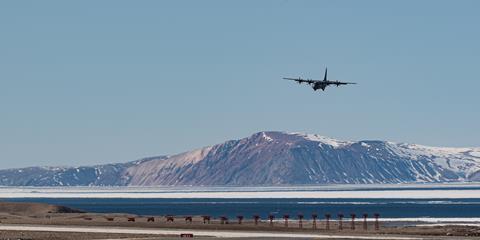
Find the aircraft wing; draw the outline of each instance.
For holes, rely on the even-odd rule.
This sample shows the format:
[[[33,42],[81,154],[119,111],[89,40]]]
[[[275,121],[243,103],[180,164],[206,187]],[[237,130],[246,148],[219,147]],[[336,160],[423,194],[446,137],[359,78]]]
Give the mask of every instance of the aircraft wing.
[[[349,82],[334,81],[332,81],[327,84],[337,85],[335,86],[344,85],[351,84],[355,84],[357,83]]]
[[[296,81],[298,83],[303,83],[312,84],[316,82],[313,80],[309,80],[298,78],[284,78],[282,79]]]

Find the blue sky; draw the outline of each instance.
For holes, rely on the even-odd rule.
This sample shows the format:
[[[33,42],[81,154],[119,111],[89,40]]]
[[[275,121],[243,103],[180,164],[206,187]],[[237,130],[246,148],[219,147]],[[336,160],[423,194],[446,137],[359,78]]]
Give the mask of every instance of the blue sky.
[[[1,1],[0,10],[0,169],[33,165],[84,165],[127,161],[153,155],[172,154],[233,139],[241,138],[262,130],[299,131],[319,134],[346,140],[378,139],[438,146],[479,146],[480,60],[479,1],[51,1]],[[352,86],[330,88],[320,93],[281,79],[286,76],[297,77],[322,78],[325,65],[329,68],[329,78],[360,83]]]

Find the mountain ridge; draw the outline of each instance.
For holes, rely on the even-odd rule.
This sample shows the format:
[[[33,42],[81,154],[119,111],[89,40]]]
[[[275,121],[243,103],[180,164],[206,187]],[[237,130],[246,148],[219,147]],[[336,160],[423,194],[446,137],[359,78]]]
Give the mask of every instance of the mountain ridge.
[[[0,185],[13,186],[170,186],[187,185],[191,186],[242,185],[336,184],[369,183],[380,183],[459,182],[480,181],[480,148],[459,148],[431,147],[415,144],[399,143],[377,140],[344,141],[314,134],[294,133],[271,131],[262,131],[242,139],[234,140],[170,156],[151,157],[125,163],[78,167],[35,167],[0,170]]]

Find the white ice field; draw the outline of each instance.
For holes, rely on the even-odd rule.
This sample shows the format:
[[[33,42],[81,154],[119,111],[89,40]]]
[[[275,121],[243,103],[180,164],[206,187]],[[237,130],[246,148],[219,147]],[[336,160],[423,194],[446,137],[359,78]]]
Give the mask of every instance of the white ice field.
[[[406,184],[372,185],[368,184],[366,185],[340,185],[306,186],[264,187],[148,187],[0,187],[0,198],[119,198],[221,198],[225,199],[234,198],[280,198],[291,199],[314,198],[333,199],[331,198],[350,199],[447,199],[451,198],[460,199],[465,199],[480,198],[480,184]]]

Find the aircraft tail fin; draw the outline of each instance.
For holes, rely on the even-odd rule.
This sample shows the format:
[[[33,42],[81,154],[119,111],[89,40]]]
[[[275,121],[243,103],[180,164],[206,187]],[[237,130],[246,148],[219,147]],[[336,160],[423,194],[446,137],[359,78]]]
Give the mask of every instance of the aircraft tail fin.
[[[328,80],[327,79],[327,67],[325,70],[324,81]]]

